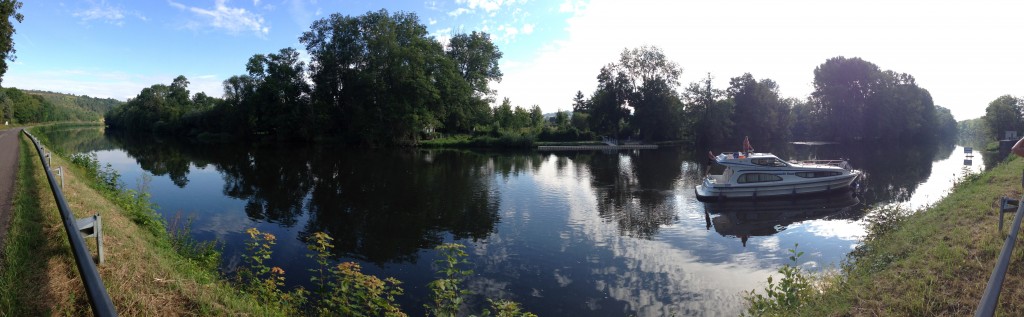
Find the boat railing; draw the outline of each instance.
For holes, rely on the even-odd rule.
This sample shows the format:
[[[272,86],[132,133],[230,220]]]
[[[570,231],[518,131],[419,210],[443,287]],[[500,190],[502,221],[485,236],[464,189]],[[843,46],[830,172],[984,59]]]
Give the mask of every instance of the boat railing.
[[[834,166],[849,170],[853,167],[845,160],[804,160],[799,162],[800,164],[809,165],[823,165]]]

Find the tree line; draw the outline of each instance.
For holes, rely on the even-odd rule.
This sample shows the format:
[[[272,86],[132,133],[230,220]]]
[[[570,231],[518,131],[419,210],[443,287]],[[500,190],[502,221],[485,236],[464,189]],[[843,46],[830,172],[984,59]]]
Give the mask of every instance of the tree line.
[[[573,102],[572,120],[577,129],[588,129],[602,135],[641,139],[647,141],[684,140],[699,144],[722,142],[750,136],[756,142],[782,141],[791,139],[835,141],[864,140],[894,142],[918,140],[951,139],[957,135],[957,124],[948,109],[934,104],[929,92],[917,85],[913,76],[888,70],[883,71],[876,65],[858,58],[837,57],[829,59],[814,70],[814,91],[807,100],[780,97],[778,84],[770,79],[757,79],[749,73],[731,78],[726,89],[713,87],[711,75],[680,90],[678,80],[681,68],[667,59],[658,47],[645,46],[637,49],[622,51],[619,62],[602,67],[597,77],[598,85],[588,100],[578,91]]]
[[[492,115],[490,107],[495,92],[487,85],[492,81],[500,81],[502,74],[497,64],[502,54],[486,33],[456,34],[444,45],[431,36],[415,14],[381,10],[360,16],[350,16],[337,14],[315,21],[299,39],[310,56],[309,64],[300,60],[297,49],[285,48],[273,53],[253,55],[246,65],[246,74],[233,76],[224,81],[224,98],[218,99],[200,93],[190,98],[185,77],[179,76],[169,86],[158,84],[144,89],[137,97],[107,113],[107,123],[114,129],[144,130],[193,135],[204,133],[305,140],[329,138],[365,145],[415,144],[423,135],[436,131],[451,133],[470,133],[491,121]]]
[[[484,32],[459,33],[443,44],[431,36],[415,14],[382,10],[358,16],[335,15],[315,21],[299,39],[311,57],[308,63],[302,61],[296,48],[285,48],[273,53],[253,55],[246,64],[246,73],[225,79],[223,99],[187,91],[188,80],[181,75],[169,85],[159,84],[143,89],[137,97],[107,113],[106,119],[111,128],[196,136],[207,135],[298,140],[336,139],[344,143],[376,146],[417,144],[426,139],[455,135],[478,137],[509,137],[535,141],[588,141],[606,137],[654,142],[679,140],[696,144],[710,144],[750,136],[755,143],[796,139],[835,141],[882,140],[889,142],[955,137],[958,128],[949,110],[934,104],[928,91],[918,86],[912,75],[883,69],[859,58],[832,57],[814,69],[814,92],[805,100],[781,97],[777,82],[747,73],[730,79],[728,87],[713,87],[711,75],[684,87],[678,82],[683,69],[654,45],[624,50],[619,59],[600,68],[595,89],[588,97],[578,90],[568,110],[546,117],[537,105],[525,108],[513,105],[507,98],[492,109],[495,93],[488,84],[502,79],[498,63],[503,54]]]
[[[59,121],[100,121],[104,112],[122,103],[116,99],[69,95],[65,94],[27,90],[22,90],[13,88],[0,88],[0,124],[7,122],[11,124],[24,124]]]
[[[986,112],[984,116],[976,120],[965,122],[961,125],[962,134],[966,137],[973,137],[988,141],[1001,140],[1006,138],[1006,131],[1013,131],[1017,133],[1018,137],[1024,133],[1024,99],[1010,95],[1003,95],[990,102],[986,108]]]

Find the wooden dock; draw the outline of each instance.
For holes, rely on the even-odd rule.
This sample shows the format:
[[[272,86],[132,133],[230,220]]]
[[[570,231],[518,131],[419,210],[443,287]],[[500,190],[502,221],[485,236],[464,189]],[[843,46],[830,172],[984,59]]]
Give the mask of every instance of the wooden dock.
[[[562,145],[550,146],[538,146],[536,150],[543,151],[576,151],[599,150],[631,150],[638,149],[640,150],[657,149],[658,145],[630,144],[624,145],[568,145],[560,146]]]

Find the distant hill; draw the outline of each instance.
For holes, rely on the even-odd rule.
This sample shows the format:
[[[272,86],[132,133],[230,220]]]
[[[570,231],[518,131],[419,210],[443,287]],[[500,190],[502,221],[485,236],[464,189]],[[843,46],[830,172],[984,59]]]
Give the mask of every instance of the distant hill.
[[[98,114],[102,117],[107,111],[115,106],[122,104],[124,102],[119,100],[110,98],[96,98],[85,95],[78,96],[71,94],[59,93],[47,91],[29,90],[22,91],[31,95],[39,95],[57,107],[72,108],[80,108]]]
[[[28,90],[23,90],[12,88],[0,88],[0,121],[21,124],[61,121],[101,121],[106,111],[124,102],[106,97],[105,99],[44,91]]]

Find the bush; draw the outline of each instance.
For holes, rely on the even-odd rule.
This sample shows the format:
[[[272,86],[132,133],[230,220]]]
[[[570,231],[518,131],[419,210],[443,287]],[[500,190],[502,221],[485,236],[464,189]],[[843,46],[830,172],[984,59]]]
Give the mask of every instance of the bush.
[[[764,290],[764,294],[758,294],[753,290],[748,293],[746,299],[749,305],[747,312],[753,316],[785,316],[794,309],[799,307],[814,293],[810,277],[797,266],[799,257],[804,253],[795,251],[797,244],[794,249],[787,250],[792,254],[789,258],[795,265],[787,264],[777,270],[782,276],[778,284],[774,284],[772,276],[768,276],[768,285]]]

